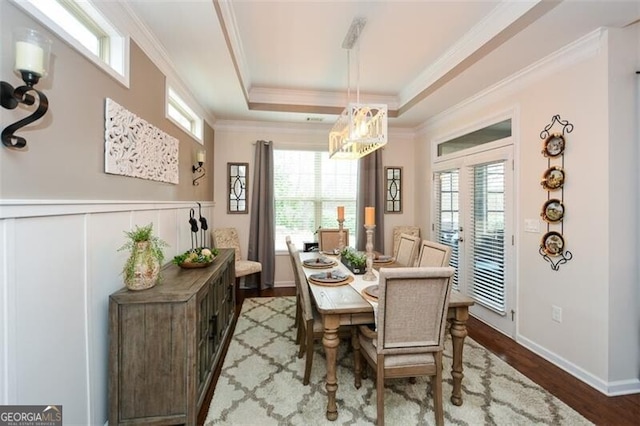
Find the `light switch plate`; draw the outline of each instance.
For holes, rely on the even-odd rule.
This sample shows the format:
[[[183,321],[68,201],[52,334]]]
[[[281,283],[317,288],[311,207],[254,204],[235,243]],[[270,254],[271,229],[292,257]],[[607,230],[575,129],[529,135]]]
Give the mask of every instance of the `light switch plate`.
[[[537,219],[525,219],[525,223],[524,230],[525,232],[538,233],[540,232],[540,221]]]

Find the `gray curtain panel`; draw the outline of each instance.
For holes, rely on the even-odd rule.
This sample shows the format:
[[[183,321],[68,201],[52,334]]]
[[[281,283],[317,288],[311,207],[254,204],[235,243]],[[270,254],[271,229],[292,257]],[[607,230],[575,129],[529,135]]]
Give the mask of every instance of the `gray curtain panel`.
[[[273,172],[274,168],[273,151],[273,146],[271,142],[261,140],[256,142],[254,163],[253,184],[250,211],[250,229],[247,259],[261,262],[262,266],[261,283],[256,283],[257,273],[247,279],[245,285],[251,288],[270,288],[274,287],[275,265],[275,249],[274,245],[275,239],[274,196]]]
[[[385,199],[384,170],[382,158],[382,149],[378,149],[372,153],[360,159],[358,174],[358,190],[356,204],[356,249],[364,251],[366,248],[366,232],[364,228],[365,207],[370,206],[375,207],[375,222],[376,226],[374,230],[373,240],[374,250],[383,253],[384,251],[384,205]]]

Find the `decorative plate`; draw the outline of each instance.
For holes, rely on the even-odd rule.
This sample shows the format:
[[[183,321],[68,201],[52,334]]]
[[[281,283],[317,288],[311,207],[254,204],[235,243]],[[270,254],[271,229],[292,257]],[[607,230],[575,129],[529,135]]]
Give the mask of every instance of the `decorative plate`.
[[[564,170],[560,167],[556,166],[552,166],[545,171],[541,184],[545,190],[551,191],[556,190],[562,188],[565,180],[565,175]]]
[[[561,234],[552,230],[551,232],[548,232],[543,236],[541,244],[544,250],[548,255],[552,256],[556,256],[562,254],[565,243],[563,238]]]
[[[554,133],[547,138],[544,143],[543,151],[542,152],[544,156],[549,157],[556,157],[563,154],[565,147],[565,140],[563,136],[558,133]]]
[[[385,255],[379,255],[376,257],[374,257],[373,262],[376,264],[385,264],[392,263],[396,260],[391,256]]]
[[[333,270],[325,272],[316,273],[309,275],[309,279],[313,284],[326,285],[340,285],[347,284],[353,280],[351,276],[345,273],[338,270]]]
[[[213,260],[209,262],[185,262],[178,264],[178,266],[184,269],[202,268],[205,267],[210,266],[213,262]]]
[[[302,262],[305,267],[316,269],[320,269],[329,268],[337,265],[337,263],[334,259],[330,259],[325,257],[317,257],[319,258],[306,259]]]
[[[376,300],[377,302],[379,295],[379,285],[375,284],[377,285],[372,285],[367,287],[362,290],[365,297],[369,297]]]
[[[557,199],[549,199],[544,205],[541,213],[541,217],[547,222],[552,223],[562,221],[565,211],[563,203]]]

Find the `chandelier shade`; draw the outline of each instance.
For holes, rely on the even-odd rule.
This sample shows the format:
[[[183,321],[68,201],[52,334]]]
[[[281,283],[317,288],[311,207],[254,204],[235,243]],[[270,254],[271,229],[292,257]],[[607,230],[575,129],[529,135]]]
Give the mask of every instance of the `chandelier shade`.
[[[387,144],[387,104],[371,104],[349,103],[334,125],[329,135],[329,156],[333,159],[355,159],[360,158]]]
[[[349,101],[350,85],[347,95],[348,104],[337,120],[329,134],[329,158],[334,159],[358,159],[386,145],[387,141],[387,104],[370,104],[360,103],[359,96],[359,71],[358,71],[357,88],[357,98],[355,104]],[[349,63],[349,52],[357,42],[366,22],[365,18],[355,18],[352,23],[344,40],[342,47],[347,50],[347,58]],[[359,70],[359,54],[358,56],[358,70]],[[348,63],[348,71],[350,67]]]

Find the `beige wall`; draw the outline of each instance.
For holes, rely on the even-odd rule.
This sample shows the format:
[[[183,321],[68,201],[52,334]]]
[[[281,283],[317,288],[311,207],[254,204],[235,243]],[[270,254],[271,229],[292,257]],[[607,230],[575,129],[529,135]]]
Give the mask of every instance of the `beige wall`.
[[[226,162],[248,162],[250,178],[249,185],[249,200],[253,189],[252,183],[255,140],[268,140],[274,142],[274,148],[286,149],[307,148],[327,149],[330,125],[320,126],[271,124],[267,123],[255,124],[219,123],[216,127],[216,142],[215,149],[216,163],[214,195],[215,204],[214,211],[214,227],[237,227],[243,253],[246,257],[249,234],[249,214],[227,214],[226,205],[227,186]],[[416,189],[413,184],[415,177],[415,163],[413,134],[391,129],[388,145],[384,148],[383,160],[384,166],[402,166],[404,171],[405,193],[405,201],[402,214],[385,214],[385,244],[387,251],[391,251],[392,227],[396,225],[413,224],[414,220]],[[276,257],[275,285],[294,285],[291,264],[285,252]],[[421,187],[417,193],[422,192]]]
[[[26,152],[0,148],[0,197],[6,199],[163,200],[212,200],[212,172],[193,187],[191,165],[195,163],[195,154],[200,144],[165,117],[165,77],[142,52],[135,42],[131,42],[130,87],[126,88],[39,24],[28,17],[12,3],[3,0],[0,11],[4,23],[0,29],[1,49],[0,76],[14,86],[20,85],[22,80],[13,72],[12,29],[22,26],[37,29],[53,39],[51,72],[36,87],[45,93],[49,101],[49,110],[42,119],[18,131],[27,141]],[[104,102],[108,96],[128,110],[179,140],[179,184],[177,185],[104,173]],[[29,114],[24,108],[19,107],[13,110],[0,109],[0,124],[3,128]],[[213,165],[213,129],[205,124],[205,146],[207,150],[207,165]]]
[[[638,385],[637,368],[640,358],[638,322],[638,288],[636,222],[638,215],[637,170],[637,109],[633,96],[635,85],[635,67],[638,38],[635,29],[597,32],[590,40],[569,48],[499,87],[433,120],[425,128],[417,149],[424,164],[430,161],[429,152],[433,141],[502,111],[513,110],[516,165],[516,245],[517,261],[516,284],[517,340],[604,392],[619,392]],[[567,178],[564,188],[565,218],[563,222],[566,247],[575,257],[556,272],[537,253],[541,238],[546,229],[546,223],[541,222],[540,233],[523,232],[525,219],[539,219],[541,206],[548,196],[540,187],[540,178],[547,166],[547,160],[541,155],[542,141],[539,136],[555,113],[574,124],[574,131],[568,135],[564,161]],[[563,308],[563,323],[552,322],[551,305]],[[422,228],[430,224],[420,221]]]

